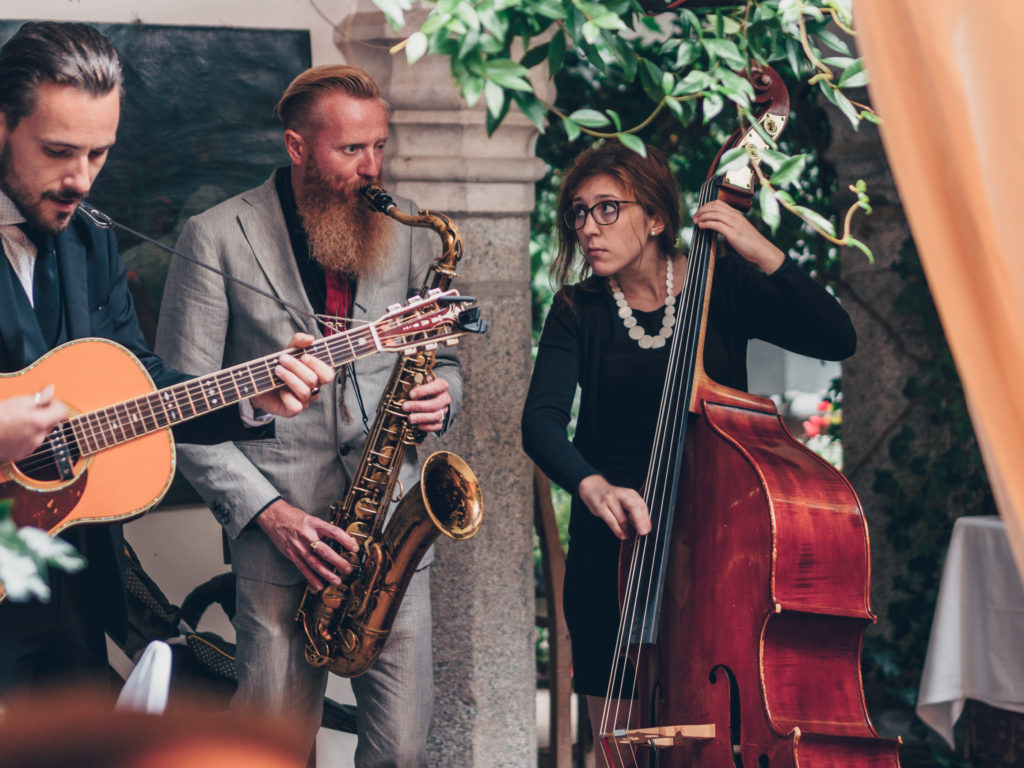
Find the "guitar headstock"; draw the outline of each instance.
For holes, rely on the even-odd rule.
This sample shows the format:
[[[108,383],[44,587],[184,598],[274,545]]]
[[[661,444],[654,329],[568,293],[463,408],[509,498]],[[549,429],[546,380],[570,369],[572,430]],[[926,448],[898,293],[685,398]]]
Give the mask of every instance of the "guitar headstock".
[[[426,296],[414,296],[404,304],[391,305],[385,315],[371,326],[379,351],[403,352],[409,354],[420,349],[434,349],[441,344],[448,345],[456,344],[459,338],[469,333],[485,333],[488,324],[482,319],[474,298],[466,296],[460,296],[456,290],[431,289]]]

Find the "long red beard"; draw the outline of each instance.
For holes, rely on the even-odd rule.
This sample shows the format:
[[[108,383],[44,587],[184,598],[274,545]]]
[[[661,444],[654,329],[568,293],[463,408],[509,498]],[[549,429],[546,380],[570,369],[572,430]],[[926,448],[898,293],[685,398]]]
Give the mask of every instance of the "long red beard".
[[[348,186],[339,191],[334,190],[314,159],[306,168],[301,194],[297,195],[297,206],[307,237],[311,257],[326,269],[336,271],[350,277],[371,277],[379,273],[391,249],[394,239],[394,227],[391,219],[370,209],[357,192],[362,184]]]

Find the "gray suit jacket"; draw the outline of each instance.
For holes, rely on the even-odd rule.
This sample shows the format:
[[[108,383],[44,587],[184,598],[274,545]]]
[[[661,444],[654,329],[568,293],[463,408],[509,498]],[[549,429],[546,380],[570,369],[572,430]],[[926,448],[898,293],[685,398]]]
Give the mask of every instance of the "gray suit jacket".
[[[238,575],[279,584],[292,584],[303,580],[300,573],[253,521],[254,516],[278,495],[308,513],[327,519],[330,505],[344,496],[347,481],[356,471],[366,434],[353,384],[338,377],[304,413],[292,419],[278,419],[274,439],[179,448],[181,469],[230,536],[233,569]],[[190,373],[206,373],[284,349],[295,331],[323,335],[312,319],[180,258],[172,260],[161,305],[156,349],[168,364]],[[189,220],[178,239],[177,249],[311,313],[291,247],[273,176],[264,183]],[[438,238],[429,230],[395,225],[394,249],[380,277],[358,281],[352,320],[377,321],[391,304],[400,303],[421,286],[428,265],[439,250]],[[353,364],[370,425],[396,359],[392,353],[371,355]],[[449,381],[453,416],[461,404],[462,386],[457,357],[450,347],[440,349],[435,374]],[[418,481],[419,455],[411,448],[399,476],[406,491]],[[406,212],[416,212],[410,201],[396,197],[396,202]]]

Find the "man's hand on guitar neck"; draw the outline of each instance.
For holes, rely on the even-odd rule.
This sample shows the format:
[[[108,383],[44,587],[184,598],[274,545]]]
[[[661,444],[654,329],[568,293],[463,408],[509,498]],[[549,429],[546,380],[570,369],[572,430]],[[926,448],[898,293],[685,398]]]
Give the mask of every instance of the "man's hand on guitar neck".
[[[16,396],[0,401],[0,461],[18,460],[31,454],[33,450],[41,444],[53,427],[68,415],[67,409],[60,401],[53,398],[54,387],[50,385],[33,395]]]
[[[256,523],[268,536],[281,553],[295,564],[312,589],[319,591],[327,583],[337,584],[341,582],[338,572],[348,574],[353,567],[331,547],[327,539],[336,540],[346,551],[355,552],[359,549],[356,540],[339,527],[307,513],[279,498],[256,516]]]
[[[250,403],[255,408],[277,416],[290,417],[301,413],[319,393],[321,387],[333,380],[334,372],[330,366],[312,355],[305,354],[297,358],[289,354],[282,354],[279,358],[279,364],[273,373],[288,386],[250,398]],[[289,347],[305,348],[314,342],[314,337],[304,333],[296,333],[290,341]]]

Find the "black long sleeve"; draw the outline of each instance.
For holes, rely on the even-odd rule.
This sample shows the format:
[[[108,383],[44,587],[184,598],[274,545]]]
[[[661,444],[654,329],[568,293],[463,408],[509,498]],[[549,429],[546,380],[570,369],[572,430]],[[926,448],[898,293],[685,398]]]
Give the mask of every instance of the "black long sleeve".
[[[544,326],[521,424],[524,450],[554,482],[574,493],[583,477],[611,469],[600,464],[608,446],[602,445],[600,424],[606,410],[621,402],[600,387],[609,374],[601,366],[613,346],[626,349],[630,367],[659,379],[652,383],[655,392],[660,392],[668,350],[642,350],[626,336],[611,299],[601,282],[595,291],[576,286],[557,296]],[[770,277],[734,253],[728,253],[717,259],[705,343],[704,369],[716,381],[739,390],[747,388],[746,353],[748,339],[759,338],[789,350],[819,359],[840,360],[855,352],[856,334],[845,309],[790,258]],[[582,391],[575,439],[570,443],[567,434],[577,384]],[[648,401],[640,405],[652,416],[636,427],[647,431],[658,406],[658,396],[640,395]],[[652,359],[662,359],[660,366],[651,364]]]

